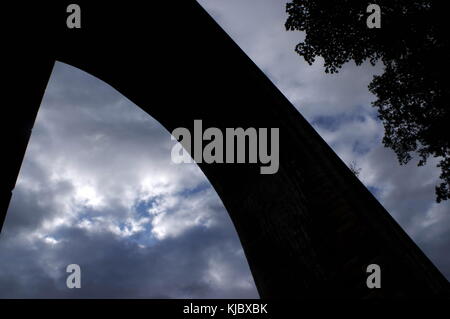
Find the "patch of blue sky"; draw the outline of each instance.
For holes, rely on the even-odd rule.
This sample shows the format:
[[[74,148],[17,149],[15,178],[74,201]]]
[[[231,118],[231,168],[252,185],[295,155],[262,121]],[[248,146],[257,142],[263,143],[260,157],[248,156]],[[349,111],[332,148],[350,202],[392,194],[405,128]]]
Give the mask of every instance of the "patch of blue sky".
[[[373,147],[377,145],[377,140],[374,139],[373,143],[362,142],[360,141],[356,141],[353,143],[352,150],[353,152],[359,155],[364,155],[368,153]]]
[[[158,199],[161,198],[161,194],[157,196],[153,196],[146,200],[141,200],[137,201],[133,208],[134,213],[139,217],[149,217],[149,210],[157,205],[158,205]]]
[[[212,188],[211,184],[207,181],[203,181],[192,188],[186,188],[181,191],[177,193],[177,195],[185,197],[187,197],[203,192]]]
[[[340,113],[336,115],[324,115],[316,116],[311,122],[312,125],[317,128],[322,128],[331,131],[335,131],[339,129],[343,125],[345,125],[356,121],[363,122],[366,120],[366,116],[371,116],[370,113],[364,112],[354,112],[352,113]]]
[[[378,187],[371,185],[370,185],[366,187],[368,188],[368,189],[372,194],[373,195],[379,200],[381,195],[382,195],[382,189]]]

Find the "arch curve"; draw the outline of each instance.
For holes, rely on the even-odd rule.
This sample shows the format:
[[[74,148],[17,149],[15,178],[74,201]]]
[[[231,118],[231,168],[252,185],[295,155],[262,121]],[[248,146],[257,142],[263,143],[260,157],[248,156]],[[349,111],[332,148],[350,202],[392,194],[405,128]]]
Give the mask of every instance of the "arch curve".
[[[12,84],[5,97],[17,107],[5,109],[4,118],[9,119],[2,134],[9,137],[4,144],[6,163],[2,169],[8,180],[2,186],[2,215],[5,213],[41,98],[55,60],[75,66],[108,83],[157,120],[170,132],[178,126],[192,129],[194,119],[202,119],[205,125],[222,129],[229,127],[280,127],[280,164],[278,174],[261,176],[258,169],[250,165],[198,164],[222,200],[236,228],[261,297],[366,297],[371,293],[364,290],[365,281],[355,274],[374,259],[381,260],[390,268],[391,284],[383,292],[383,296],[438,295],[447,289],[447,281],[367,190],[347,168],[305,120],[267,78],[195,1],[157,2],[148,10],[140,4],[122,3],[82,3],[82,29],[66,29],[64,13],[68,2],[61,1],[57,4],[31,4],[25,14],[18,6],[10,5],[7,21],[12,25],[15,20],[23,21],[17,34],[6,40],[11,54],[6,63],[4,76],[10,78]]]

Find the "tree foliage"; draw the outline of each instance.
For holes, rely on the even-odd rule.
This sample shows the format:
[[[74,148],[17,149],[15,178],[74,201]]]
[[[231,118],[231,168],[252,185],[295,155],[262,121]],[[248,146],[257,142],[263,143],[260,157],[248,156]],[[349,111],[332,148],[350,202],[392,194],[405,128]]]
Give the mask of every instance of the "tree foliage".
[[[437,203],[450,198],[450,180],[449,105],[450,87],[446,79],[449,75],[449,37],[446,33],[446,17],[448,13],[443,3],[436,1],[404,0],[379,0],[372,2],[353,0],[292,0],[286,7],[288,18],[285,25],[287,30],[295,30],[304,31],[306,35],[304,41],[298,44],[294,50],[311,65],[319,55],[324,59],[325,72],[330,73],[338,72],[342,65],[352,60],[358,65],[368,60],[373,65],[380,60],[384,66],[384,72],[380,75],[375,76],[368,88],[377,97],[373,104],[378,110],[378,115],[385,127],[384,145],[394,150],[401,164],[408,163],[417,153],[419,166],[424,165],[430,156],[439,158],[441,184],[436,187],[436,197]],[[381,9],[381,28],[368,29],[366,22],[368,16],[367,7],[370,3],[377,3]]]

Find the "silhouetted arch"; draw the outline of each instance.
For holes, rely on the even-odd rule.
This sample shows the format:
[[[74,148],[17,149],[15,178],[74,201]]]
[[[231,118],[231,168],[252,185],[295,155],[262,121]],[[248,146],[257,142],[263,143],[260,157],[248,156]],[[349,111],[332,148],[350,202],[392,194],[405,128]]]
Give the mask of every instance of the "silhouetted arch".
[[[8,178],[2,186],[2,214],[5,213],[36,113],[54,62],[58,60],[79,68],[108,83],[156,119],[170,132],[177,127],[193,128],[193,119],[202,119],[205,127],[280,127],[280,169],[275,175],[260,175],[257,165],[199,164],[224,203],[236,228],[261,297],[376,297],[435,296],[447,291],[447,281],[367,190],[281,93],[195,1],[157,2],[147,9],[140,4],[79,2],[82,10],[82,29],[68,29],[65,25],[67,1],[56,4],[31,4],[25,13],[19,6],[8,8],[7,22],[17,27],[20,35],[13,35],[6,42],[12,56],[6,62],[3,76],[12,83],[6,94],[6,99],[15,105],[5,110],[3,136],[9,136],[2,146],[6,164],[1,168]],[[369,291],[365,285],[365,266],[375,261],[385,269],[383,290]]]

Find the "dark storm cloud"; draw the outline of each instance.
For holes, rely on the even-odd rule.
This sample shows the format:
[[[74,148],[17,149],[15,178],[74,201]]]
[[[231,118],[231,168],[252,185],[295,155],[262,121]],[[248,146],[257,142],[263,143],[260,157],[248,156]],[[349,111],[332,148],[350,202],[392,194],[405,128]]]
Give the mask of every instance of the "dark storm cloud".
[[[38,243],[31,249],[26,246],[20,246],[19,250],[1,247],[5,258],[11,262],[2,271],[1,281],[2,285],[0,296],[8,298],[14,297],[73,298],[77,297],[88,298],[158,298],[162,297],[177,298],[213,298],[226,296],[249,297],[256,297],[247,278],[237,275],[233,269],[246,267],[242,256],[235,253],[235,247],[239,245],[227,229],[230,225],[226,224],[222,227],[200,231],[192,229],[180,238],[164,240],[151,247],[141,248],[106,232],[90,233],[84,230],[69,227],[60,230],[59,235],[65,240],[51,249],[47,248],[45,243]],[[70,290],[65,287],[65,266],[75,262],[82,268],[82,288],[78,290]],[[229,281],[237,283],[230,286]],[[20,261],[21,267],[15,268]],[[48,269],[49,263],[54,268]],[[216,279],[214,272],[219,273]],[[220,264],[226,268],[221,269]]]

